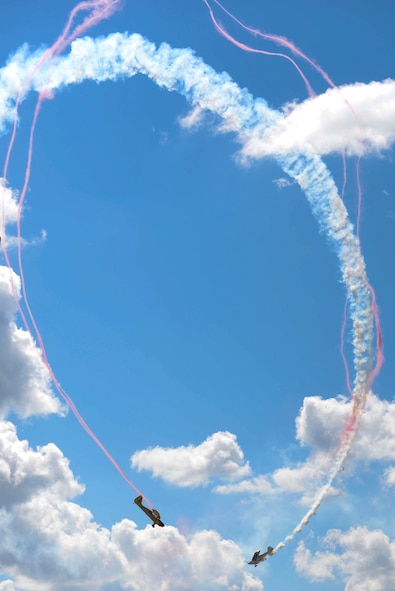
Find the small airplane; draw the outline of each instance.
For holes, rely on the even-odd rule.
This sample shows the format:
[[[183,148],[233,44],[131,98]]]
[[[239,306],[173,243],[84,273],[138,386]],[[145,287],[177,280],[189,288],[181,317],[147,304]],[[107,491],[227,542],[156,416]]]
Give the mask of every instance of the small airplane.
[[[255,552],[251,560],[248,564],[253,565],[257,567],[259,563],[265,561],[268,557],[273,555],[273,551],[274,549],[270,546],[269,545],[267,551],[260,555],[260,551]]]
[[[146,507],[142,504],[143,496],[141,495],[134,499],[134,503],[138,505],[143,511],[153,522],[152,527],[156,527],[154,526],[157,525],[163,528],[165,524],[161,521],[159,512],[155,509],[150,510],[150,509]]]

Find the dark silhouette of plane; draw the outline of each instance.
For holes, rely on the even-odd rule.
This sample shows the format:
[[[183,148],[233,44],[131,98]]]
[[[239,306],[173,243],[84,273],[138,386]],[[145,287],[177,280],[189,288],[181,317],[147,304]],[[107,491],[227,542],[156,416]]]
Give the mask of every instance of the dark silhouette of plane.
[[[157,525],[163,528],[165,524],[161,521],[159,512],[155,509],[150,510],[150,509],[146,507],[142,504],[143,496],[141,495],[134,499],[134,503],[138,505],[143,511],[153,522],[152,527],[156,527],[154,526]]]
[[[253,565],[257,567],[259,563],[264,561],[270,556],[272,556],[273,552],[274,549],[270,546],[269,545],[267,551],[260,555],[260,551],[255,552],[251,560],[248,564]]]

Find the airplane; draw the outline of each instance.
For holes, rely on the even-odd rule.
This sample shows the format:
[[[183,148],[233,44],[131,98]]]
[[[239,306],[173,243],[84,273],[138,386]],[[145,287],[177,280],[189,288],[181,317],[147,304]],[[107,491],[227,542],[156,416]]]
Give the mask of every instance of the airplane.
[[[257,567],[259,563],[265,561],[268,557],[273,555],[273,551],[274,549],[270,546],[269,545],[267,551],[260,555],[260,551],[255,552],[251,560],[248,564],[253,565]]]
[[[157,525],[163,528],[165,524],[161,521],[159,512],[155,509],[150,510],[150,509],[146,507],[142,504],[143,496],[141,495],[134,499],[134,503],[138,505],[143,511],[153,522],[152,527],[156,527],[154,526]]]

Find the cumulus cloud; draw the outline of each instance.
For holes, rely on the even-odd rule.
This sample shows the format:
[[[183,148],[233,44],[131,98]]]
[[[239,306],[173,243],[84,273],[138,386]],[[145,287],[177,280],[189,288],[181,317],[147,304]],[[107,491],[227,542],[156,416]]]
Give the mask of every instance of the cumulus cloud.
[[[191,445],[174,448],[165,448],[158,446],[148,449],[135,452],[131,458],[131,466],[140,470],[150,470],[155,477],[160,477],[168,483],[183,487],[193,487],[205,485],[212,479],[220,479],[228,481],[238,480],[249,475],[251,470],[248,462],[244,462],[244,455],[234,434],[227,432],[217,432],[210,436],[203,442],[197,446]]]
[[[296,437],[300,444],[310,448],[310,452],[306,460],[293,467],[281,467],[265,477],[274,484],[274,491],[300,494],[300,503],[310,505],[316,494],[327,478],[332,465],[333,453],[340,441],[347,421],[351,414],[352,402],[342,396],[326,399],[316,396],[306,397],[296,421]],[[347,461],[347,467],[359,461],[380,461],[384,462],[395,460],[395,403],[381,400],[371,393],[361,419],[358,433]],[[389,485],[395,482],[395,477],[391,468],[385,472],[385,482]],[[339,489],[331,487],[329,495],[339,494]],[[228,488],[227,492],[237,492],[237,487],[233,491]],[[263,489],[262,493],[270,492]]]
[[[47,489],[38,493],[25,503],[19,505],[17,510],[1,511],[0,532],[2,543],[0,549],[0,564],[2,569],[11,575],[17,586],[31,590],[40,589],[45,580],[45,589],[51,589],[100,588],[101,584],[117,579],[126,559],[117,550],[110,537],[110,532],[94,523],[90,512],[76,504],[62,499],[59,494]]]
[[[19,196],[17,191],[7,187],[4,179],[0,177],[0,200],[1,204],[0,211],[0,228],[3,228],[3,214],[4,216],[4,228],[17,223],[18,216],[23,214],[23,209],[19,212]],[[1,244],[8,249],[17,247],[34,246],[41,244],[46,241],[47,235],[46,230],[42,230],[38,236],[28,240],[22,236],[18,236],[7,233],[1,236]],[[1,120],[0,122],[0,129],[1,127]]]
[[[328,532],[323,541],[328,550],[312,553],[302,541],[298,546],[294,560],[298,572],[305,577],[313,581],[321,581],[335,578],[335,573],[345,581],[347,591],[393,591],[395,576],[395,542],[390,540],[381,530],[370,531],[365,527],[357,527],[345,532],[336,529]]]
[[[327,455],[321,454],[312,454],[306,462],[299,463],[295,468],[285,467],[280,468],[274,471],[272,478],[277,487],[278,491],[302,495],[299,501],[303,504],[311,504],[315,495],[327,477],[330,467],[330,459]],[[328,494],[337,494],[337,492],[333,487]]]
[[[50,387],[50,378],[39,349],[27,331],[17,327],[15,321],[16,305],[12,287],[13,283],[16,297],[20,298],[20,281],[18,276],[6,267],[0,266],[0,348],[1,352],[0,363],[0,417],[4,417],[10,412],[15,412],[23,418],[33,415],[43,415],[61,412],[62,408],[60,402],[52,393]]]
[[[299,495],[299,502],[303,505],[311,505],[315,498],[315,496],[322,486],[330,470],[330,460],[327,455],[321,454],[311,455],[305,462],[298,463],[296,467],[282,467],[277,469],[272,473],[249,478],[236,483],[220,485],[213,488],[213,492],[220,494],[245,494],[271,496],[283,493],[295,494]],[[331,487],[327,494],[331,496],[339,494],[339,490],[333,487]]]
[[[4,226],[6,227],[16,223],[19,215],[22,215],[23,211],[19,211],[19,197],[18,192],[6,186],[4,179],[0,177],[0,200],[1,204],[0,211],[0,228],[3,228],[3,214],[4,216]],[[35,246],[41,244],[46,241],[47,233],[44,229],[40,231],[40,235],[29,240],[25,238],[7,233],[1,236],[1,244],[9,249],[12,248],[30,246]]]
[[[139,531],[132,522],[125,520],[113,527],[112,539],[125,554],[128,560],[126,579],[126,587],[139,591],[150,589],[189,591],[200,589],[210,591],[226,591],[230,589],[237,591],[260,591],[263,587],[260,581],[244,570],[244,561],[239,548],[233,541],[225,540],[215,531],[205,530],[198,532],[187,538],[173,527],[167,527],[163,530],[156,530],[153,537],[151,528]],[[151,568],[154,561],[155,569]]]
[[[339,441],[347,419],[350,415],[352,402],[343,397],[333,398],[325,400],[319,397],[309,397],[304,400],[303,407],[296,421],[297,427],[297,438],[302,444],[307,445],[318,451],[330,452]],[[372,394],[368,398],[365,410],[361,418],[360,425],[350,456],[353,460],[364,460],[368,461],[377,460],[387,461],[395,460],[395,403],[382,400]]]
[[[234,541],[224,539],[214,530],[199,531],[187,537],[171,526],[153,529],[148,525],[140,531],[134,522],[126,519],[113,525],[110,529],[102,527],[95,522],[90,511],[69,500],[84,490],[72,474],[67,460],[56,446],[49,444],[34,450],[24,441],[19,441],[13,424],[3,421],[0,426],[0,572],[7,572],[10,579],[0,583],[0,591],[12,591],[16,588],[28,591],[70,591],[74,589],[89,591],[113,591],[121,589],[171,591],[194,591],[198,589],[205,591],[262,591],[262,583],[248,572],[240,549]]]
[[[275,489],[268,478],[262,475],[260,476],[251,478],[247,480],[243,480],[237,483],[227,484],[223,485],[219,485],[213,488],[213,491],[219,494],[239,493],[256,494],[270,494],[276,492]]]
[[[318,396],[305,397],[299,416],[296,419],[296,436],[302,445],[307,445],[318,451],[328,452],[332,451],[339,442],[347,419],[350,415],[351,409],[351,402],[344,397],[324,399]]]
[[[335,579],[333,571],[338,561],[338,557],[328,552],[316,552],[313,558],[311,551],[307,548],[302,541],[298,545],[294,560],[296,568],[299,573],[313,581],[323,581],[326,579]]]
[[[18,197],[17,192],[5,186],[4,179],[0,177],[0,191],[2,206],[0,209],[0,227],[3,227],[3,213],[4,215],[4,224],[6,225],[16,223],[18,216]],[[4,237],[2,235],[2,242],[4,241]],[[3,210],[3,205],[4,207],[4,213]]]
[[[26,501],[39,491],[46,488],[60,492],[64,498],[71,498],[83,492],[84,488],[75,481],[69,468],[69,463],[55,444],[50,443],[45,446],[39,447],[36,452],[30,448],[27,441],[18,439],[15,426],[11,422],[5,421],[0,421],[0,507],[9,507]]]
[[[219,494],[239,493],[269,495],[281,493],[297,494],[302,505],[310,505],[314,500],[317,493],[325,483],[332,468],[333,454],[341,440],[346,423],[351,414],[352,402],[343,396],[335,398],[324,399],[318,396],[305,397],[296,422],[296,439],[301,445],[310,447],[307,459],[291,467],[287,466],[281,467],[268,474],[248,477],[238,482],[216,486],[213,491]],[[383,401],[371,393],[361,419],[358,433],[347,461],[347,470],[357,462],[381,461],[382,462],[395,461],[395,402]],[[395,468],[389,467],[384,470],[384,483],[391,487],[395,484]],[[340,489],[332,486],[327,494],[334,496],[340,494]]]
[[[254,476],[235,483],[219,485],[212,490],[219,494],[227,494],[236,493],[270,495],[282,493],[298,494],[300,504],[309,505],[313,502],[314,496],[323,484],[331,468],[331,454],[339,443],[346,420],[350,413],[350,403],[343,398],[323,400],[319,397],[306,397],[296,421],[296,438],[303,445],[309,445],[311,449],[308,458],[292,467],[286,466],[278,468],[269,474]],[[330,495],[338,494],[338,490],[331,488],[329,492]]]
[[[6,66],[0,69],[0,133],[4,131],[6,124],[12,122],[15,115],[14,104],[19,92],[26,80],[27,73],[32,71],[43,52],[41,51],[29,53],[28,46],[25,45],[19,49],[10,57]]]
[[[349,155],[364,153],[378,153],[391,147],[395,139],[395,80],[388,79],[384,81],[374,81],[367,84],[358,83],[328,90],[323,94],[298,104],[289,104],[284,107],[284,117],[268,130],[263,137],[258,133],[253,132],[246,136],[242,151],[244,158],[260,158],[264,156],[283,154],[299,151],[303,152],[311,148],[320,155],[345,152]],[[361,143],[361,135],[363,139],[363,147]]]

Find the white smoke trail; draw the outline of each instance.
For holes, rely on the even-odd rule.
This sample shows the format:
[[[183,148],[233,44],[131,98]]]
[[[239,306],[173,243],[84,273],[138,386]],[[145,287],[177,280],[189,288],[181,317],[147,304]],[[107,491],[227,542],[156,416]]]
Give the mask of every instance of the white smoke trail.
[[[74,41],[68,56],[57,59],[39,71],[32,80],[31,87],[36,90],[54,90],[87,80],[102,81],[134,76],[139,73],[146,75],[162,87],[182,94],[193,106],[212,112],[222,120],[222,129],[234,133],[238,142],[243,145],[252,137],[265,143],[265,133],[283,118],[282,114],[269,108],[263,99],[254,99],[246,89],[242,89],[225,73],[217,73],[189,49],[174,49],[166,44],[156,46],[137,34],[130,35],[117,33],[107,37],[94,40],[88,37]],[[354,425],[345,436],[335,458],[328,482],[319,492],[314,503],[290,536],[276,546],[276,552],[306,525],[329,490],[350,450],[356,431],[359,416],[364,407],[370,387],[370,380],[374,359],[374,319],[371,294],[365,271],[365,266],[358,239],[349,220],[347,211],[328,170],[320,158],[309,148],[303,153],[279,154],[277,160],[287,174],[296,180],[306,195],[321,228],[336,248],[343,278],[349,297],[353,331],[354,371]],[[9,119],[13,100],[32,67],[32,57],[25,52],[18,53],[0,73],[0,126]]]

